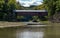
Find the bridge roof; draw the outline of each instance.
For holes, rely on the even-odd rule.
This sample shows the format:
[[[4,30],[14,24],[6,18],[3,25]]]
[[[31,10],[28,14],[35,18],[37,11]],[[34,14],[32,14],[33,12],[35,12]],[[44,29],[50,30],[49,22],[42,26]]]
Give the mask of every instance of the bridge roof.
[[[13,12],[47,12],[47,10],[13,10]]]

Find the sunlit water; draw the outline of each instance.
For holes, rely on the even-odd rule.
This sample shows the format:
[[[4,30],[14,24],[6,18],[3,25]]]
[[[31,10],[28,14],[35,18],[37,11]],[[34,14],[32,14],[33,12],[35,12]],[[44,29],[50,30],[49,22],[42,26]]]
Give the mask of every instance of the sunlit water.
[[[32,27],[28,28],[26,27],[22,28],[21,27],[17,28],[8,28],[0,29],[0,38],[43,38],[44,36],[44,30],[46,29],[42,28],[35,28],[37,27],[33,28],[34,27],[30,28]]]

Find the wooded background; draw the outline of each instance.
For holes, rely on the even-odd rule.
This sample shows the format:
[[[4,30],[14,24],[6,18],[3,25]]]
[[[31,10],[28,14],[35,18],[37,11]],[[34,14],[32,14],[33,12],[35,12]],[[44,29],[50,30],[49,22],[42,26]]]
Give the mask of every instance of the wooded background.
[[[54,19],[56,20],[55,18],[57,18],[58,21],[60,18],[58,16],[60,15],[58,15],[60,11],[60,0],[43,0],[43,4],[39,5],[39,6],[33,6],[33,5],[29,7],[24,7],[20,5],[20,3],[19,2],[16,2],[16,0],[0,0],[0,20],[7,20],[10,19],[10,17],[12,16],[12,12],[13,12],[13,10],[47,10],[48,11],[48,16],[45,16],[47,19],[50,19],[51,18],[52,20]],[[52,18],[54,18],[52,19]],[[57,17],[58,17],[58,18]]]

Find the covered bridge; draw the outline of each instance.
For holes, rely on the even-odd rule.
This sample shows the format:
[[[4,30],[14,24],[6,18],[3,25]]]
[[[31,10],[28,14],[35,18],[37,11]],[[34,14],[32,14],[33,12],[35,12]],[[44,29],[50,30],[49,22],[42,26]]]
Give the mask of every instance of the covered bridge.
[[[31,16],[38,16],[42,18],[45,16],[49,15],[48,14],[46,10],[13,10],[14,14],[15,12],[16,17],[19,16],[25,16],[27,17],[22,20],[30,19]]]
[[[44,16],[48,15],[47,11],[45,10],[14,10],[13,13],[14,11],[17,15],[21,16],[22,14],[24,16],[26,15],[37,16],[35,15],[40,16]]]

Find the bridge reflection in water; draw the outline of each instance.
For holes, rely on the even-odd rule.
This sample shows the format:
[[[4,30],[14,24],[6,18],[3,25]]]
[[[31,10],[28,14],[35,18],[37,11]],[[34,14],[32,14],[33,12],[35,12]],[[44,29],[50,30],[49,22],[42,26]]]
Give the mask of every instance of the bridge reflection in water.
[[[18,28],[8,28],[0,29],[0,38],[43,38],[44,36],[44,34],[45,28],[35,27],[22,27],[24,28],[20,27]]]
[[[44,29],[42,28],[26,28],[22,30],[19,29],[17,32],[17,38],[43,38],[44,34]]]

